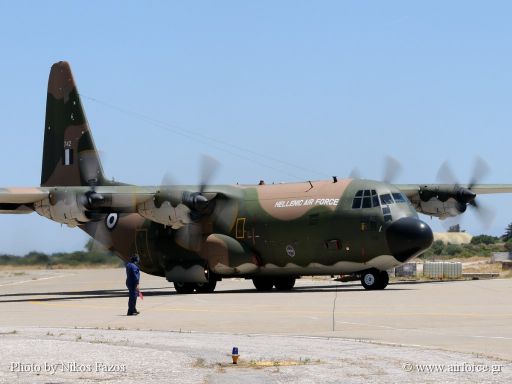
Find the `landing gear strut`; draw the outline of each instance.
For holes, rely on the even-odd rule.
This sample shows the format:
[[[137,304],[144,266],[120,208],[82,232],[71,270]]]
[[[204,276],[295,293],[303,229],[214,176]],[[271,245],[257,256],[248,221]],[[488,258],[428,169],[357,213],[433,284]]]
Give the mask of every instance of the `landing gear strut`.
[[[364,288],[368,290],[381,290],[385,288],[388,284],[389,280],[389,274],[385,271],[379,271],[376,269],[371,269],[361,273],[361,282]]]

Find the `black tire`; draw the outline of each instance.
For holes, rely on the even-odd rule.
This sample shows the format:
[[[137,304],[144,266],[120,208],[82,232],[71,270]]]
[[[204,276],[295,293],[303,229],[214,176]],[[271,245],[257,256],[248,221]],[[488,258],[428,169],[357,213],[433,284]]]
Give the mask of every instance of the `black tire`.
[[[174,287],[177,293],[180,294],[189,294],[193,293],[195,288],[195,284],[193,283],[188,283],[174,282]]]
[[[197,293],[213,293],[216,287],[217,280],[213,280],[206,283],[196,283],[196,289]]]
[[[276,290],[281,291],[289,291],[293,289],[296,279],[292,277],[281,277],[283,278],[279,278],[275,279],[274,283]]]
[[[361,283],[365,289],[369,290],[373,290],[380,289],[381,280],[381,276],[380,271],[379,271],[375,269],[373,269],[362,272],[361,277]]]
[[[256,289],[259,291],[267,292],[272,290],[274,283],[272,279],[266,278],[253,278],[253,283]]]
[[[388,271],[382,271],[379,273],[380,283],[378,289],[382,289],[381,290],[386,288],[389,282],[389,274],[386,272]]]

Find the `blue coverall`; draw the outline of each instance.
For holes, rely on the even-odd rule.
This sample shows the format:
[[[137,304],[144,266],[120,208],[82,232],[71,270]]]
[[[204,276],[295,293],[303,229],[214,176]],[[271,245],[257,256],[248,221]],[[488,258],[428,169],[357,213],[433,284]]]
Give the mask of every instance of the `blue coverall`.
[[[128,312],[127,314],[130,315],[137,313],[136,307],[136,303],[138,295],[139,294],[137,288],[140,278],[140,271],[138,266],[134,262],[130,262],[126,264],[126,274],[127,276],[126,281],[126,285],[129,291]]]

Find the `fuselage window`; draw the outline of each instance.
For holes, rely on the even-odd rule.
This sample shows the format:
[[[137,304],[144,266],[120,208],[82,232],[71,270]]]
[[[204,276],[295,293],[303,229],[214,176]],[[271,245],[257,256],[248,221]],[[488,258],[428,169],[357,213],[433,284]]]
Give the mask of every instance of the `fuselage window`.
[[[381,196],[380,194],[381,203],[382,205],[386,205],[393,204],[394,202],[392,197],[391,194],[382,194]]]
[[[393,193],[392,195],[396,203],[406,203],[405,197],[404,197],[402,193]]]

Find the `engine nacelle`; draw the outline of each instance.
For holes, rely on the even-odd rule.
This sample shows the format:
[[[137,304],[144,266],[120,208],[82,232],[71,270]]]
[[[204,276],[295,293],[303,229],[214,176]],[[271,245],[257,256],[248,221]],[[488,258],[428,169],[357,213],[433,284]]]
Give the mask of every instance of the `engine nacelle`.
[[[466,211],[467,205],[456,200],[452,198],[450,198],[445,201],[444,202],[435,197],[434,197],[427,201],[421,201],[416,202],[416,209],[420,212],[427,215],[432,216],[439,217],[440,219],[444,219],[448,217],[454,217],[460,215]]]
[[[70,227],[74,227],[82,223],[87,222],[91,220],[87,217],[87,210],[79,200],[77,195],[75,193],[63,191],[55,191],[50,193],[49,197],[38,202],[34,203],[34,210],[40,215],[49,219],[66,225]]]
[[[191,222],[189,215],[190,209],[181,203],[174,208],[168,200],[164,202],[157,208],[153,200],[149,200],[142,203],[137,206],[137,210],[140,215],[148,219],[166,226],[170,226],[175,229],[178,229]]]

